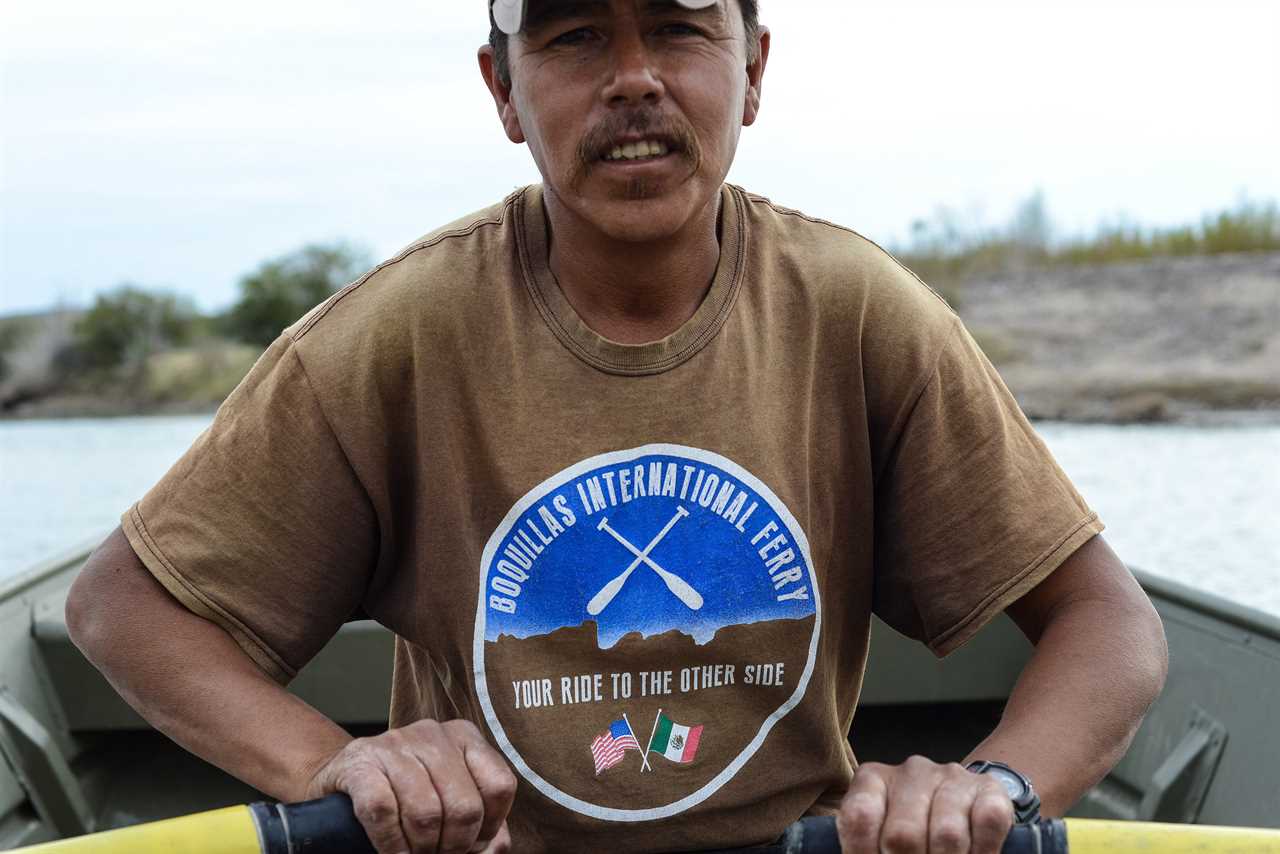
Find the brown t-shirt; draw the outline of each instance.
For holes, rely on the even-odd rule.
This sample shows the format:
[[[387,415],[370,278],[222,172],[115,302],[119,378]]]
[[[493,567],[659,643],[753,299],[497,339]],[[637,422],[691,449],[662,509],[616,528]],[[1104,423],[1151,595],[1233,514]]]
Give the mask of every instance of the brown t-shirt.
[[[521,786],[510,822],[517,850],[671,851],[765,843],[806,811],[837,799],[855,765],[846,738],[861,686],[872,612],[944,656],[1048,574],[1103,526],[1071,486],[950,307],[885,252],[855,233],[726,185],[721,196],[721,260],[705,301],[685,325],[662,341],[632,347],[601,338],[575,314],[550,272],[541,188],[527,187],[486,211],[429,235],[309,313],[272,345],[189,452],[123,520],[128,539],[152,573],[186,606],[224,627],[267,673],[286,683],[360,607],[398,635],[390,723],[463,717],[474,721],[517,771]]]

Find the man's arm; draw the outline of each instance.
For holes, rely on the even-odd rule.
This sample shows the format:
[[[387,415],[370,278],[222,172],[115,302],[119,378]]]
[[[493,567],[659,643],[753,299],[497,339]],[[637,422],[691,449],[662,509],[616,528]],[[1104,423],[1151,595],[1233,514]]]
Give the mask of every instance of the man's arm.
[[[474,727],[466,723],[425,721],[369,739],[357,739],[267,676],[223,629],[184,608],[146,570],[119,528],[91,556],[72,587],[67,602],[67,626],[73,642],[142,716],[180,745],[271,796],[287,801],[310,799],[336,790],[350,793],[366,830],[381,852],[468,852],[478,840],[495,841],[487,850],[502,851],[508,839],[503,823],[514,796],[515,778]]]
[[[1161,620],[1132,575],[1101,538],[1097,536],[1074,553],[1043,582],[1006,610],[1037,648],[1015,685],[998,728],[965,758],[1001,761],[1029,777],[1040,795],[1044,814],[1058,817],[1114,766],[1125,752],[1148,708],[1159,694],[1167,672],[1167,649]],[[840,809],[840,838],[846,852],[996,852],[1014,819],[1009,800],[996,780],[964,771],[962,764],[938,765],[919,756],[897,767],[868,763],[860,767]]]
[[[1038,791],[1045,814],[1059,816],[1108,773],[1124,755],[1145,714],[1162,689],[1168,669],[1168,656],[1163,624],[1144,591],[1100,535],[1084,545],[1042,583],[1006,610],[1036,648],[1013,690],[998,728],[965,759],[990,759],[1005,762],[1030,778]]]

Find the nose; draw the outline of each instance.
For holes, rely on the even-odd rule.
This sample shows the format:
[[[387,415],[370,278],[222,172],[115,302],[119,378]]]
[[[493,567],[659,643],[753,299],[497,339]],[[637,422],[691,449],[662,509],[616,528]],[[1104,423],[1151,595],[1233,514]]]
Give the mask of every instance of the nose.
[[[654,58],[640,33],[632,31],[615,34],[612,53],[613,66],[611,78],[601,93],[603,99],[611,106],[630,106],[657,103],[666,94],[659,71],[654,64]]]

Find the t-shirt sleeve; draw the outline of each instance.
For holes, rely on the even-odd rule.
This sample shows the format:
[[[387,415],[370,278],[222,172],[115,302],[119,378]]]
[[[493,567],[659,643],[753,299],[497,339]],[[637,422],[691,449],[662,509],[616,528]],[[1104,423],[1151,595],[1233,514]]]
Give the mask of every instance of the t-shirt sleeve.
[[[1041,582],[1073,552],[1103,529],[1019,408],[1000,377],[961,323],[956,320],[900,431],[876,487],[874,612],[895,629],[926,644],[940,658],[962,645],[988,621]]]
[[[286,335],[272,345],[219,410],[213,422],[169,472],[121,518],[123,530],[144,565],[167,590],[191,611],[222,626],[264,671],[284,684],[326,643],[361,603],[377,558],[378,533],[373,508],[318,403],[292,341]]]

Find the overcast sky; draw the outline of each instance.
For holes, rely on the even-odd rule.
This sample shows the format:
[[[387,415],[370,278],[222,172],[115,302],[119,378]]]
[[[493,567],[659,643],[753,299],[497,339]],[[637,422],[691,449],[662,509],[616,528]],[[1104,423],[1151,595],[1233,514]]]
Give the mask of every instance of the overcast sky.
[[[0,0],[2,158],[0,228],[0,314],[91,302],[93,295],[126,280],[190,294],[203,309],[223,308],[234,299],[236,279],[266,259],[311,242],[346,238],[366,246],[376,258],[539,177],[524,148],[506,142],[477,72],[473,53],[488,31],[483,8],[465,0],[174,3],[170,0]],[[1002,223],[1019,200],[1041,187],[1055,221],[1065,232],[1084,231],[1120,214],[1149,225],[1185,224],[1241,198],[1280,199],[1280,3],[1275,0],[891,0],[762,0],[762,19],[775,32],[760,123],[745,132],[731,179],[793,207],[852,226],[880,243],[905,239],[911,221],[944,206],[964,212],[970,222]]]

